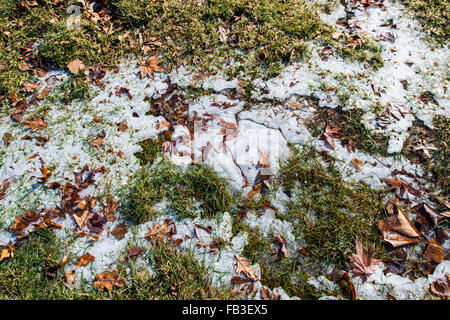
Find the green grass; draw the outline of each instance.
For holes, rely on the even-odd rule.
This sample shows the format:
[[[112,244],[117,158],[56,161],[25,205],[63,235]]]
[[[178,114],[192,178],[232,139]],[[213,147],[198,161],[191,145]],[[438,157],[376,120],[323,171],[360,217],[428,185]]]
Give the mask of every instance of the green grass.
[[[433,118],[433,129],[426,127],[419,121],[415,121],[409,130],[410,136],[405,142],[402,154],[413,162],[420,163],[428,174],[427,179],[431,182],[437,184],[441,190],[434,190],[434,194],[441,195],[448,198],[450,191],[450,185],[448,177],[450,176],[450,145],[450,120],[444,116],[439,115]],[[422,142],[434,146],[438,150],[429,150],[430,156],[429,158],[421,151],[413,150]]]
[[[448,40],[450,33],[449,21],[450,17],[448,4],[446,1],[434,0],[399,0],[400,3],[404,4],[409,11],[421,22],[424,27],[426,34],[431,38],[446,46],[448,45]]]
[[[287,0],[281,1],[259,0],[207,0],[200,4],[193,0],[185,1],[170,0],[162,1],[147,1],[113,0],[111,5],[117,8],[118,15],[127,25],[136,26],[145,30],[151,35],[159,38],[162,43],[161,51],[175,66],[181,61],[200,66],[204,69],[210,69],[211,63],[223,68],[223,61],[220,57],[231,58],[240,58],[235,49],[242,51],[245,55],[255,50],[256,57],[247,66],[247,73],[260,66],[267,67],[272,74],[279,72],[281,65],[290,61],[301,58],[305,51],[304,40],[315,38],[324,30],[319,16],[317,7],[303,0]],[[223,43],[218,34],[221,27],[230,30]],[[171,41],[165,40],[168,35]]]
[[[69,289],[63,285],[63,273],[62,268],[58,266],[65,253],[66,245],[58,240],[54,232],[45,229],[36,232],[19,247],[14,252],[14,257],[0,262],[0,300],[50,300],[73,299],[118,300],[185,299],[229,299],[236,298],[229,287],[225,288],[216,288],[211,285],[208,271],[204,264],[198,261],[188,252],[181,252],[171,245],[161,243],[156,247],[145,250],[141,255],[152,263],[154,273],[150,274],[148,269],[137,268],[133,259],[119,262],[118,268],[120,276],[130,280],[124,287],[116,288],[109,292],[93,289],[83,284],[79,289]],[[128,267],[131,272],[128,276],[125,271]],[[69,256],[69,260],[76,258]]]
[[[340,132],[344,133],[344,137],[340,140],[346,145],[350,139],[355,143],[357,149],[372,154],[386,156],[389,141],[389,137],[379,133],[374,133],[364,126],[362,119],[365,111],[361,109],[342,110],[342,106],[335,109],[325,108],[320,108],[312,118],[308,120],[307,124],[310,129],[313,136],[317,136],[323,133],[327,124],[328,124],[333,128],[337,127],[341,128]]]
[[[336,267],[347,268],[350,256],[354,251],[355,239],[357,235],[366,247],[372,243],[381,244],[375,223],[384,217],[384,206],[381,198],[382,193],[374,190],[362,183],[354,182],[345,182],[335,164],[335,160],[330,158],[325,166],[319,162],[317,153],[314,149],[306,147],[302,150],[296,150],[290,158],[281,167],[279,177],[279,184],[291,195],[292,200],[287,203],[288,213],[285,219],[294,223],[298,221],[294,228],[296,235],[305,240],[307,249],[311,252],[310,259],[326,263],[333,263]]]
[[[138,144],[142,149],[143,150],[139,152],[135,154],[135,155],[138,159],[141,165],[151,165],[160,154],[161,156],[162,145],[164,141],[165,140],[161,137],[157,138],[159,139],[152,139],[150,138],[140,142]]]
[[[132,270],[134,284],[132,288],[124,294],[130,295],[138,299],[160,299],[169,300],[174,299],[187,300],[191,299],[200,300],[223,300],[237,298],[232,292],[230,287],[220,288],[212,286],[207,267],[196,259],[191,253],[180,251],[170,244],[159,243],[156,247],[152,248],[150,258],[155,274],[152,276],[147,270],[137,269],[132,261],[129,262]]]
[[[131,187],[127,203],[122,213],[124,217],[134,223],[140,223],[150,220],[156,213],[154,207],[156,203],[167,200],[169,209],[175,210],[181,217],[196,217],[199,211],[204,216],[211,217],[221,212],[230,211],[234,203],[234,197],[225,179],[221,178],[212,168],[202,165],[193,165],[184,170],[179,168],[165,159],[151,167],[146,166],[137,172],[135,182]]]

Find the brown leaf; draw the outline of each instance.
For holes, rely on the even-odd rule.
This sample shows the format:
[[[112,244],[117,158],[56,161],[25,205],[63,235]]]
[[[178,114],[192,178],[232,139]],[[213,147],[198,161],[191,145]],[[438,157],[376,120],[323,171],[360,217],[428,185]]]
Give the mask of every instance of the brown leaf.
[[[78,262],[77,267],[78,268],[82,266],[86,266],[90,261],[95,261],[95,257],[89,254],[90,253],[85,253],[85,254],[77,259]]]
[[[87,225],[90,231],[94,232],[95,233],[101,233],[103,230],[104,225],[107,221],[107,217],[103,215],[101,215],[96,212],[87,220]]]
[[[72,216],[74,219],[80,230],[83,229],[84,226],[87,218],[90,212],[88,211],[90,210],[85,210],[79,214],[75,214]]]
[[[285,238],[280,234],[273,234],[273,236],[274,240],[278,243],[279,247],[277,254],[282,257],[287,257],[287,244]]]
[[[67,272],[64,274],[64,278],[63,283],[64,285],[70,288],[74,283],[75,285],[75,280],[74,275],[75,271],[71,271],[73,272]]]
[[[33,92],[40,89],[40,85],[36,84],[38,83],[25,82],[21,84],[23,85],[22,86],[21,91],[24,92],[29,92],[27,93]]]
[[[444,298],[446,298],[450,297],[450,274],[446,273],[444,279],[438,279],[431,284],[431,289],[432,293],[439,297]]]
[[[128,231],[128,229],[126,225],[124,224],[119,224],[116,228],[111,231],[111,232],[116,239],[119,240],[123,239]]]
[[[15,106],[15,109],[12,115],[11,116],[13,119],[19,122],[21,122],[23,118],[23,116],[26,110],[28,109],[29,105],[26,101],[22,100],[18,102],[17,102]]]
[[[161,72],[165,71],[165,70],[157,65],[164,61],[160,60],[156,60],[158,56],[157,55],[150,57],[149,56],[146,60],[144,66],[142,66],[140,71],[141,77],[142,80],[146,75],[149,75],[153,80],[154,78],[154,71]]]
[[[438,264],[444,261],[444,249],[443,249],[435,238],[432,238],[425,251],[423,255],[428,261],[432,261]]]
[[[418,242],[421,241],[421,235],[419,231],[418,231],[407,217],[400,207],[396,205],[398,212],[397,216],[389,216],[386,220],[380,221],[378,226],[381,232],[382,232],[383,240],[389,243],[394,247],[397,247]]]
[[[10,180],[8,179],[4,180],[0,185],[0,200],[1,200],[5,197],[6,193],[6,190],[9,188],[10,184]]]
[[[92,81],[96,81],[100,80],[106,75],[106,71],[100,66],[92,66],[94,67],[89,67],[85,69],[84,73],[87,79],[91,80]]]
[[[373,273],[377,270],[377,266],[382,260],[374,259],[375,249],[375,245],[374,243],[365,255],[364,250],[358,236],[356,236],[356,254],[353,254],[350,259],[351,262],[350,267],[353,273],[352,277],[356,277],[358,276],[364,279],[369,275]]]
[[[234,256],[234,264],[236,267],[236,272],[239,274],[243,274],[248,278],[253,281],[258,281],[259,279],[260,278],[256,275],[256,271],[255,269],[251,267],[251,263],[243,257],[237,254],[235,255]]]
[[[6,248],[2,249],[1,253],[0,254],[0,261],[1,261],[5,259],[12,258],[14,257],[13,250],[14,252],[14,248],[10,246],[9,246]]]
[[[270,167],[270,158],[269,156],[264,150],[260,149],[259,152],[260,150],[261,157],[258,163],[258,166],[268,168]]]
[[[126,119],[124,120],[118,124],[118,131],[123,132],[125,132],[128,128],[127,120]]]
[[[145,248],[143,247],[132,247],[134,248],[129,248],[129,254],[124,258],[127,259],[128,259],[132,257],[135,257],[136,260],[137,258]]]
[[[79,74],[80,71],[84,69],[84,65],[82,61],[78,59],[76,59],[67,64],[67,67],[71,73],[76,75]]]
[[[335,145],[334,140],[339,138],[343,136],[344,134],[340,132],[340,128],[332,128],[327,124],[325,131],[319,138],[319,140],[323,140],[327,142],[327,143],[333,150],[335,149]]]
[[[110,272],[107,270],[100,274],[97,274],[96,279],[94,283],[94,289],[100,288],[98,289],[102,290],[105,289],[108,291],[112,291],[112,290],[114,286],[121,287],[125,284],[126,279],[117,275],[118,271],[119,270],[115,269],[114,270]]]
[[[360,166],[358,165],[364,165],[364,162],[361,160],[356,158],[352,158],[352,160],[351,161],[355,168],[359,171],[361,170]]]
[[[47,127],[47,122],[42,118],[40,118],[35,115],[32,120],[25,120],[24,122],[26,123],[25,128],[30,129],[35,132],[43,129],[46,127]]]
[[[147,238],[154,243],[156,243],[159,241],[165,242],[167,238],[171,236],[170,232],[169,234],[169,229],[168,224],[164,223],[161,226],[160,224],[156,222],[148,231],[145,235],[146,239]]]
[[[103,140],[105,136],[106,135],[100,134],[99,134],[96,139],[91,142],[91,145],[99,149],[100,150],[102,146],[106,145],[107,144],[103,142]]]

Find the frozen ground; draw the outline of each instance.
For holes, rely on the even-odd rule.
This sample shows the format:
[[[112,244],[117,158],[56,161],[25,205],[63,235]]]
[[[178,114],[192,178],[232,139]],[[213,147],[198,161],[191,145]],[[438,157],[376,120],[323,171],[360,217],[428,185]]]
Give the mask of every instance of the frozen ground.
[[[279,76],[270,80],[250,79],[255,87],[253,94],[255,104],[248,108],[238,94],[229,93],[241,90],[238,79],[228,80],[219,72],[214,75],[200,77],[187,67],[164,73],[157,73],[154,78],[140,78],[136,61],[126,61],[118,66],[119,72],[109,71],[101,81],[104,87],[93,86],[94,98],[65,105],[46,99],[28,109],[27,115],[46,110],[47,127],[37,133],[26,133],[22,126],[10,120],[9,115],[2,115],[0,123],[0,137],[8,133],[12,136],[11,143],[0,151],[0,181],[11,180],[10,185],[0,203],[0,222],[6,227],[25,210],[49,209],[59,205],[61,198],[59,190],[46,189],[38,184],[43,161],[52,171],[51,181],[63,183],[74,181],[73,172],[79,172],[87,163],[91,169],[106,166],[107,172],[94,175],[96,182],[83,192],[83,197],[108,192],[120,200],[121,191],[140,166],[134,154],[142,149],[137,143],[170,129],[174,131],[166,154],[174,163],[184,166],[203,161],[229,179],[231,187],[247,193],[252,190],[261,168],[260,162],[266,153],[268,165],[276,176],[280,161],[289,155],[288,143],[298,146],[311,145],[319,151],[325,150],[340,161],[346,179],[363,181],[375,189],[385,186],[382,179],[393,177],[391,172],[404,170],[404,180],[418,189],[424,169],[399,155],[414,119],[419,119],[431,128],[434,115],[449,117],[448,72],[449,51],[444,48],[432,48],[423,38],[419,24],[408,16],[400,6],[385,0],[384,8],[356,6],[350,24],[356,33],[379,40],[385,65],[376,72],[357,62],[350,62],[332,53],[325,62],[319,54],[323,48],[312,42],[312,54],[307,62],[295,63],[285,68]],[[182,219],[167,211],[163,202],[160,206],[161,218],[131,228],[123,239],[118,240],[110,233],[121,221],[108,221],[97,242],[88,237],[81,237],[71,243],[70,250],[78,257],[87,252],[96,257],[92,264],[76,269],[77,283],[91,284],[97,274],[114,267],[126,253],[127,245],[149,245],[144,236],[149,227],[166,219],[174,221],[178,230],[174,238],[183,239],[180,248],[193,251],[196,257],[209,265],[214,284],[228,285],[232,276],[236,276],[233,256],[241,253],[247,241],[247,233],[232,234],[230,213],[225,213],[212,219]],[[328,88],[339,88],[340,93],[348,91],[350,95],[345,108],[363,108],[366,127],[389,137],[388,157],[379,157],[357,150],[352,154],[337,139],[335,149],[331,150],[325,141],[312,137],[304,121],[315,113],[317,107],[307,104],[306,97],[317,97],[319,106],[334,108],[341,102],[338,92]],[[352,278],[358,299],[387,299],[386,292],[398,299],[419,299],[424,297],[431,283],[450,272],[449,260],[438,265],[433,274],[414,280],[390,273],[384,274],[383,263],[365,282],[360,278]],[[174,84],[178,85],[176,93],[182,95],[189,86],[203,89],[205,93],[193,98],[187,97],[189,115],[194,121],[187,125],[168,123],[166,117],[149,115],[148,99],[157,100]],[[266,235],[280,233],[287,241],[287,249],[295,252],[300,242],[292,233],[293,225],[275,218],[272,210],[268,209],[263,216],[248,214],[244,221],[252,230],[258,228]],[[377,103],[395,109],[397,117],[388,118],[384,127],[377,125],[377,118],[371,107]],[[336,24],[336,20],[344,16],[348,9],[340,5],[329,15],[323,15],[324,21],[344,32],[345,27]],[[39,81],[50,90],[67,77],[63,72],[53,71]],[[71,237],[76,225],[72,219],[61,220],[62,228],[57,231],[60,238]],[[209,245],[213,239],[221,239],[228,244],[216,254],[198,243]],[[309,280],[318,289],[335,285],[320,274]],[[426,90],[433,93],[438,104],[420,102],[417,97]],[[281,192],[272,200],[281,213],[286,195]],[[4,243],[16,240],[12,234],[3,229],[0,233],[0,241]],[[96,148],[89,144],[104,131],[103,147]],[[254,285],[255,298],[259,298],[263,278]],[[361,159],[364,164],[358,171],[351,162],[353,158]],[[128,127],[125,132],[118,131],[117,125],[126,119]],[[127,88],[132,99],[126,94],[117,95],[119,88]],[[46,144],[39,143],[37,136],[49,136]],[[211,234],[195,226],[212,226]],[[289,298],[281,288],[277,288],[281,298]],[[391,19],[395,22],[396,28],[385,24]],[[67,264],[65,271],[74,270],[74,265]],[[414,195],[409,195],[412,205],[416,204]],[[32,139],[23,139],[26,134],[32,135]],[[414,181],[406,175],[418,177]],[[255,267],[260,278],[259,265]],[[100,116],[101,122],[93,121]]]

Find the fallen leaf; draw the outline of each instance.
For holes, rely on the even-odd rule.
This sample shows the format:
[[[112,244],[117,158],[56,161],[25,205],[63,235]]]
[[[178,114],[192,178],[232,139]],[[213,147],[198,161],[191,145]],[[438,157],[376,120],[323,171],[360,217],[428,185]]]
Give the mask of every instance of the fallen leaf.
[[[382,232],[383,240],[391,244],[394,248],[405,245],[415,243],[421,241],[421,235],[398,205],[396,205],[398,212],[397,216],[391,216],[384,220],[380,221],[378,226],[381,232]]]
[[[361,160],[356,158],[352,158],[352,160],[351,161],[355,168],[359,171],[361,170],[360,165],[364,165],[364,162]]]
[[[132,257],[135,257],[136,260],[137,258],[145,248],[143,247],[132,247],[134,248],[129,248],[129,254],[124,258],[127,259],[128,259]]]
[[[273,234],[273,237],[279,246],[279,248],[277,254],[282,257],[287,257],[287,244],[285,238],[280,234]]]
[[[12,118],[17,121],[20,122],[22,121],[25,111],[28,109],[29,105],[26,101],[22,100],[18,102],[17,102],[15,106],[15,109],[11,117]]]
[[[376,271],[378,267],[377,266],[382,260],[374,259],[375,249],[375,244],[372,245],[365,255],[364,250],[358,236],[356,236],[356,254],[353,254],[350,258],[351,263],[350,267],[353,273],[352,277],[356,277],[358,276],[364,279],[368,276]]]
[[[323,140],[327,142],[330,147],[334,150],[335,149],[335,145],[334,140],[339,138],[343,136],[344,134],[340,132],[340,128],[332,128],[328,125],[327,124],[325,131],[319,138],[319,140]]]
[[[111,231],[111,232],[116,239],[119,240],[123,239],[128,231],[128,229],[126,225],[124,224],[119,224],[116,228]]]
[[[35,132],[43,129],[46,127],[47,127],[47,122],[42,118],[40,118],[36,116],[34,116],[32,120],[25,120],[24,122],[26,123],[25,128],[30,129]]]
[[[126,119],[124,120],[118,124],[118,131],[123,132],[125,132],[128,128],[127,120]]]
[[[88,253],[85,253],[85,254],[76,260],[80,262],[78,262],[77,267],[78,268],[82,266],[86,266],[90,261],[95,261],[95,257]]]
[[[108,291],[112,291],[113,287],[115,286],[120,287],[124,286],[126,279],[117,275],[118,271],[119,270],[115,269],[114,270],[110,272],[106,270],[102,273],[96,275],[96,280],[94,283],[94,289],[100,288],[98,289],[102,290],[105,289]]]
[[[258,166],[268,168],[270,167],[270,159],[269,155],[263,150],[261,149],[259,150],[261,155],[260,159],[258,163]]]
[[[9,246],[6,248],[2,249],[1,253],[0,254],[0,261],[1,261],[5,259],[12,258],[14,257],[13,250],[14,252],[14,248],[10,246]]]
[[[169,232],[168,224],[164,223],[161,226],[157,221],[148,231],[145,235],[145,237],[152,241],[153,243],[157,243],[159,241],[165,242],[167,238],[171,236]]]
[[[428,261],[432,261],[438,264],[444,261],[444,250],[435,238],[432,238],[425,251],[423,255]]]
[[[431,284],[431,289],[432,293],[439,297],[444,298],[446,298],[450,297],[450,274],[446,273],[444,279],[438,279]]]
[[[235,255],[234,256],[234,264],[236,267],[236,273],[241,274],[241,273],[245,275],[248,278],[253,281],[258,281],[259,279],[260,278],[256,275],[256,271],[255,269],[251,267],[251,263],[243,257],[237,254]]]
[[[149,75],[153,80],[154,78],[154,71],[161,72],[165,71],[165,70],[157,65],[164,61],[160,60],[156,60],[158,56],[157,55],[150,57],[149,56],[146,60],[144,66],[142,66],[140,71],[141,77],[142,80],[146,75]]]
[[[96,139],[91,142],[91,145],[99,149],[100,150],[102,146],[106,145],[107,144],[103,142],[103,140],[105,136],[104,134],[99,134]]]
[[[71,73],[76,75],[79,74],[80,71],[84,69],[84,65],[82,61],[78,59],[76,59],[67,64],[67,67]]]

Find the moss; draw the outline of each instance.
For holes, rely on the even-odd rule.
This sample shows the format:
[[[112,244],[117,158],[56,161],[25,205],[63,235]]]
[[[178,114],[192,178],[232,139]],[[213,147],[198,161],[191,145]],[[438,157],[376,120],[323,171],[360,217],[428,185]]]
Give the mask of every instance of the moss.
[[[377,230],[374,224],[384,216],[384,207],[381,199],[382,193],[374,190],[362,183],[354,182],[345,182],[335,164],[335,160],[331,157],[324,167],[319,161],[317,152],[313,148],[306,147],[302,150],[297,149],[289,159],[281,167],[279,177],[279,183],[291,196],[292,201],[287,204],[288,212],[286,219],[296,224],[296,232],[298,237],[304,239],[307,248],[311,253],[311,260],[334,264],[338,267],[344,268],[348,267],[349,258],[354,250],[354,243],[357,235],[366,245],[373,243],[381,245]]]
[[[135,223],[141,223],[149,220],[156,214],[154,206],[157,203],[166,200],[168,201],[168,208],[175,210],[181,217],[196,217],[199,211],[202,215],[211,217],[221,212],[230,211],[234,202],[234,198],[225,179],[221,178],[212,168],[204,165],[193,165],[189,167],[184,171],[164,158],[162,161],[152,167],[143,167],[136,175],[136,180],[130,190],[127,207],[123,211],[124,217]]]
[[[143,165],[152,165],[155,160],[161,153],[161,150],[164,139],[160,138],[156,139],[147,139],[138,143],[139,145],[142,149],[143,150],[135,154],[136,156],[139,160],[142,166]]]

